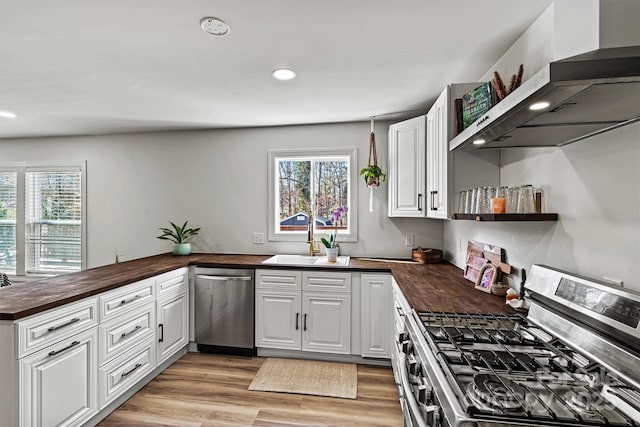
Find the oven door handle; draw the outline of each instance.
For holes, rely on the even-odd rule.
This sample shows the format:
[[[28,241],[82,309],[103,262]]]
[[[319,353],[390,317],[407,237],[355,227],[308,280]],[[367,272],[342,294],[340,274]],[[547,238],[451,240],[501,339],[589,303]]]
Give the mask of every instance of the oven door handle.
[[[400,357],[401,359],[399,364],[400,370],[400,377],[404,394],[403,392],[405,400],[409,407],[409,409],[415,418],[417,425],[416,427],[429,427],[426,423],[421,414],[420,410],[413,394],[411,390],[412,390],[408,380],[408,372],[407,372],[404,359],[405,355],[401,353]]]

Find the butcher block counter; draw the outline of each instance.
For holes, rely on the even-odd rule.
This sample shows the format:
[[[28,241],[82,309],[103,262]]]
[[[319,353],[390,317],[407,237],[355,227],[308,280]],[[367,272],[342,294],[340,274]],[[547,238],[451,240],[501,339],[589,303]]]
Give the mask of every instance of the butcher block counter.
[[[184,256],[174,256],[170,254],[163,254],[94,268],[75,273],[66,274],[27,283],[21,283],[0,289],[0,320],[15,320],[135,282],[186,266],[197,265],[206,267],[295,269],[303,267],[276,266],[261,264],[271,255],[199,254]],[[332,270],[363,272],[391,272],[410,305],[417,311],[434,310],[432,311],[500,313],[508,309],[504,304],[504,298],[484,293],[474,289],[473,284],[463,278],[462,270],[448,263],[432,264],[413,264],[364,260],[352,257],[348,267],[326,267]]]

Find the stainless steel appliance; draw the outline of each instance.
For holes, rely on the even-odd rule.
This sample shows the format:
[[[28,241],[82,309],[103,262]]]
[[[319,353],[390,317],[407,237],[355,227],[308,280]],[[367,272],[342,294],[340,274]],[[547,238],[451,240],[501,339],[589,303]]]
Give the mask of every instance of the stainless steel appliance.
[[[255,355],[254,338],[254,270],[199,268],[195,269],[195,338],[199,352],[210,353],[232,354],[250,356]]]
[[[640,120],[640,45],[614,48],[605,48],[552,62],[530,77],[516,90],[450,141],[450,149],[465,146],[481,149],[532,146],[560,146]],[[530,109],[531,105],[545,100],[549,105],[539,109]],[[477,145],[471,143],[478,139],[484,139],[487,144]]]
[[[497,426],[640,426],[640,293],[612,287],[593,280],[535,264],[525,285],[532,303],[528,316],[405,311],[400,307],[400,317],[404,319],[404,328],[396,339],[396,352],[393,356],[394,373],[399,381],[406,426],[488,427]]]

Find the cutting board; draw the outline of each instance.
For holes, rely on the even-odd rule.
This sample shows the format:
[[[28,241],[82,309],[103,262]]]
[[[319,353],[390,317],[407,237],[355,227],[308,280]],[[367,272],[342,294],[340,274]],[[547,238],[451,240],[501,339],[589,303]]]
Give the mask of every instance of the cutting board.
[[[499,247],[475,241],[468,241],[467,250],[466,265],[464,273],[464,277],[476,284],[480,271],[485,264],[490,263],[498,267],[501,272],[505,274],[510,274],[511,270],[511,266],[503,262],[504,250]]]

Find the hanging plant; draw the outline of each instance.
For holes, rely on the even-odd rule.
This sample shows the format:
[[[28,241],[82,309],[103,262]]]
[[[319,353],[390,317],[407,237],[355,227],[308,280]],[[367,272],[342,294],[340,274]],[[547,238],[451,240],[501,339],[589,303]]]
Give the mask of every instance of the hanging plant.
[[[378,165],[370,165],[360,170],[360,175],[363,175],[365,184],[369,187],[378,187],[380,184],[380,182],[385,180],[386,176]]]
[[[374,118],[371,116],[371,127],[369,149],[369,155],[368,166],[360,170],[360,175],[363,175],[365,184],[370,188],[374,188],[379,186],[381,181],[386,180],[386,175],[378,165],[377,162],[377,156],[374,128]]]

